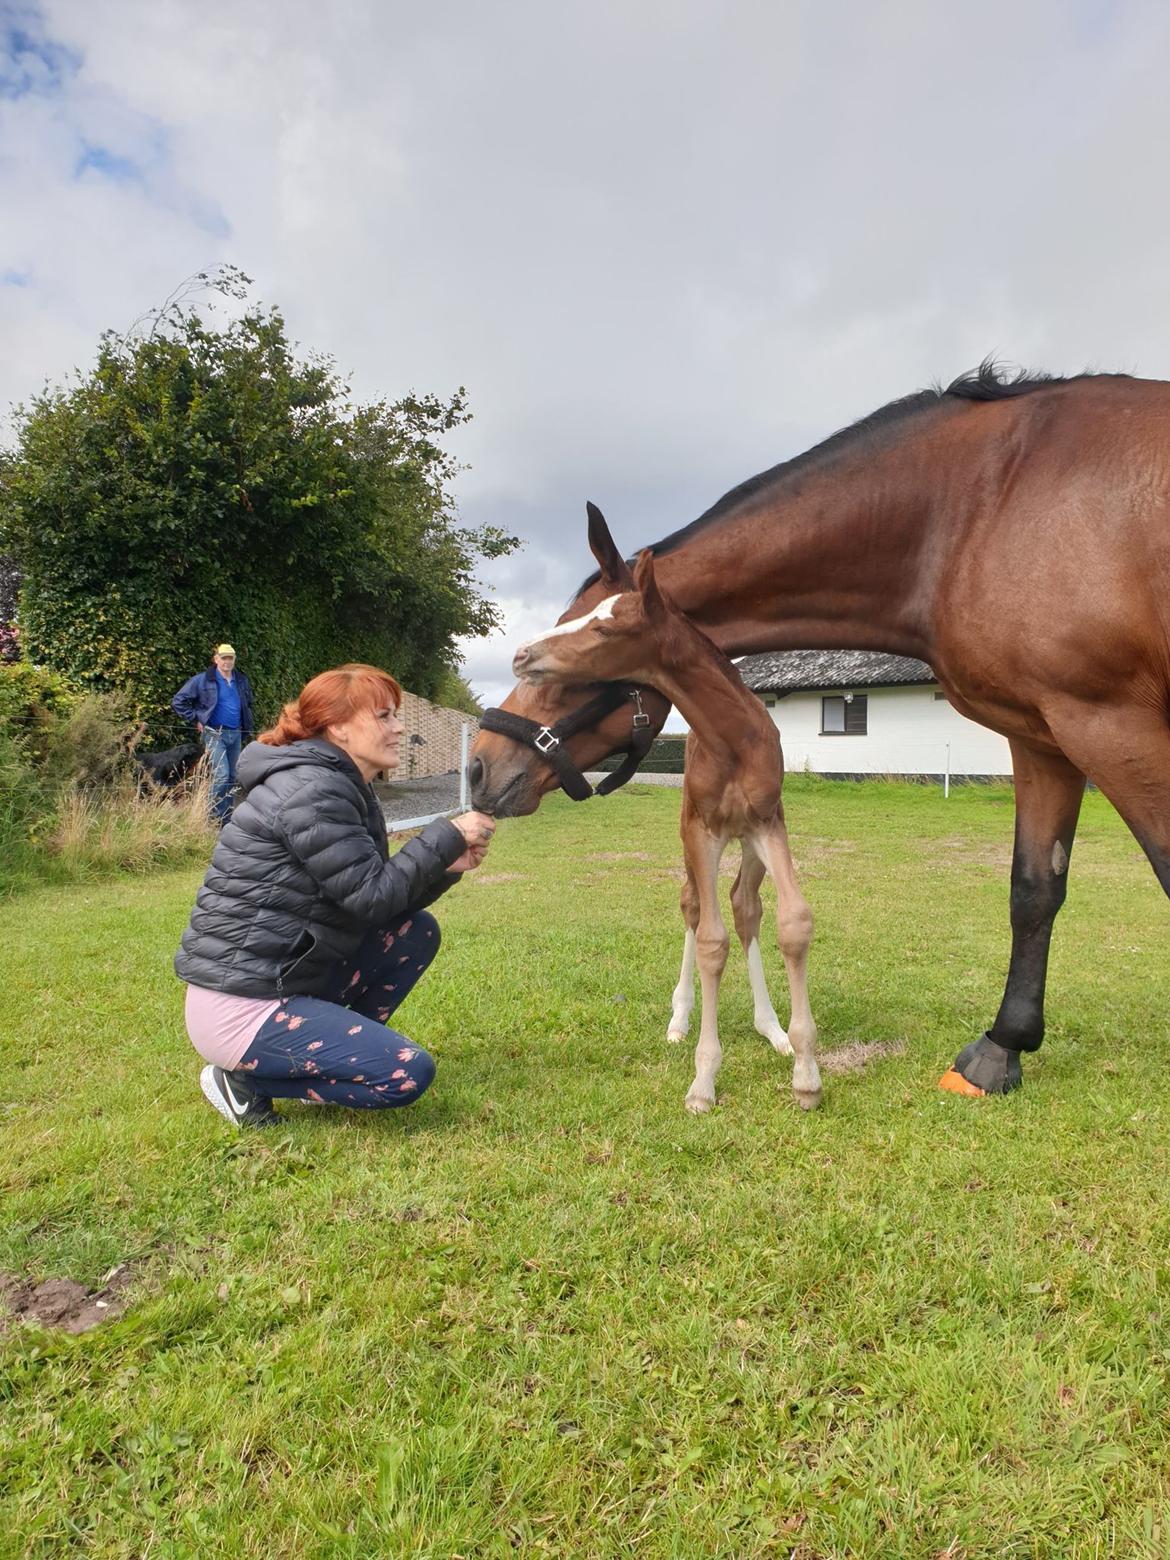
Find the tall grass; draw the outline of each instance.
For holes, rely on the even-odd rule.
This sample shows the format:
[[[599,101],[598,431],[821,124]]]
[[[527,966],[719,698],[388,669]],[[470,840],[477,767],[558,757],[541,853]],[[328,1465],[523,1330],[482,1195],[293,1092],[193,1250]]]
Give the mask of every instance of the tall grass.
[[[209,818],[211,780],[207,764],[200,764],[190,782],[177,792],[152,787],[141,791],[129,777],[121,777],[114,785],[95,791],[74,787],[62,791],[44,844],[73,880],[119,872],[144,872],[160,866],[183,864],[207,859],[215,832]]]
[[[34,848],[30,841],[30,834],[45,809],[44,788],[9,735],[0,727],[0,893],[26,874],[33,862]]]
[[[0,894],[8,894],[37,884],[88,881],[116,872],[143,872],[159,866],[202,862],[208,857],[214,835],[209,819],[210,777],[203,764],[179,792],[144,787],[133,762],[134,743],[140,732],[118,700],[110,695],[78,695],[67,710],[43,710],[44,720],[36,721],[21,707],[15,718],[0,707]]]

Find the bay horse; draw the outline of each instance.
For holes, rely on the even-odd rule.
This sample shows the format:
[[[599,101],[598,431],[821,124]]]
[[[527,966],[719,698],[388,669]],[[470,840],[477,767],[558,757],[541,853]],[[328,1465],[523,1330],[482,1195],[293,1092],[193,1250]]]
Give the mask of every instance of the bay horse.
[[[798,885],[789,848],[782,804],[783,760],[777,727],[725,655],[672,605],[657,585],[652,553],[643,550],[632,572],[615,548],[599,511],[590,511],[590,537],[609,596],[591,612],[521,646],[514,655],[513,672],[530,683],[561,680],[647,683],[674,702],[688,722],[680,827],[686,871],[680,906],[686,928],[681,974],[673,996],[668,1041],[681,1041],[689,1031],[697,961],[702,993],[701,1027],[695,1055],[695,1077],[684,1103],[692,1113],[707,1113],[715,1103],[715,1083],[722,1059],[717,1017],[719,989],[730,941],[717,896],[719,863],[730,840],[740,840],[743,859],[731,893],[734,923],[748,963],[755,1027],[781,1054],[794,1055],[793,1092],[802,1109],[814,1109],[821,1101],[821,1081],[815,1057],[816,1030],[808,998],[807,963],[813,928],[812,913]],[[762,910],[760,887],[766,873],[776,885],[778,938],[789,978],[791,1017],[787,1034],[780,1024],[768,994],[759,944]]]
[[[1044,1034],[1044,991],[1053,921],[1066,895],[1068,868],[1086,777],[1109,798],[1138,840],[1165,892],[1170,893],[1170,455],[1170,384],[1118,375],[1005,377],[988,362],[954,383],[897,400],[812,449],[739,485],[695,521],[652,546],[658,580],[677,604],[728,656],[794,647],[886,650],[928,661],[951,703],[964,715],[1007,736],[1012,752],[1017,811],[1011,885],[1011,956],[1003,998],[991,1028],[961,1051],[942,1084],[962,1094],[1001,1094],[1021,1084],[1021,1053],[1037,1050]],[[476,741],[471,767],[473,805],[502,814],[530,813],[556,781],[537,754],[490,730]],[[511,692],[503,709],[548,723],[573,703],[565,689],[521,686]],[[576,593],[565,616],[581,617],[605,598],[606,584],[595,574]],[[595,762],[601,732],[578,733],[571,756]]]

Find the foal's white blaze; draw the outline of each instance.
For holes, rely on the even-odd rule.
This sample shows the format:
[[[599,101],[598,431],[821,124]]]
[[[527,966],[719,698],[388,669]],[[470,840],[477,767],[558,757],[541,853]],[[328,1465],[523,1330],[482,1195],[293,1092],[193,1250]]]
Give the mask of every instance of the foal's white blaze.
[[[758,940],[752,939],[747,954],[748,969],[754,1005],[754,1027],[781,1055],[793,1055],[793,1048],[775,1012],[768,992]]]
[[[518,647],[516,654],[538,647],[552,638],[576,632],[592,621],[611,618],[619,595],[615,594],[601,602],[587,614],[556,626]]]

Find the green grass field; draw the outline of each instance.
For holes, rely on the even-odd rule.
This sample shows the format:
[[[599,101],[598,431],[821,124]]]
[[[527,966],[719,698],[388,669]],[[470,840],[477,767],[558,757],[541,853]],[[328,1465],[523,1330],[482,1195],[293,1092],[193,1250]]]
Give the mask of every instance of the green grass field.
[[[817,921],[810,982],[822,1053],[882,1041],[892,1053],[851,1074],[827,1072],[824,1110],[802,1115],[788,1090],[789,1067],[754,1032],[744,963],[734,949],[724,989],[721,1106],[707,1119],[683,1113],[691,1056],[664,1039],[681,946],[676,793],[640,787],[579,808],[558,797],[531,819],[503,823],[485,867],[439,906],[446,939],[439,964],[399,1020],[441,1060],[437,1085],[414,1110],[377,1117],[292,1107],[281,1130],[235,1136],[201,1099],[170,960],[199,878],[191,872],[27,894],[1,905],[0,1272],[96,1284],[118,1262],[134,1264],[127,1314],[79,1337],[17,1323],[0,1336],[0,1553],[6,1556],[800,1556],[1161,1556],[1170,1552],[1170,1179],[1167,906],[1136,846],[1100,796],[1088,796],[1049,977],[1049,1038],[1016,1097],[979,1103],[937,1093],[936,1077],[992,1017],[1006,966],[1011,797],[1000,790],[835,785],[795,776],[786,791],[794,849]],[[778,950],[764,945],[778,1012],[788,1011]]]

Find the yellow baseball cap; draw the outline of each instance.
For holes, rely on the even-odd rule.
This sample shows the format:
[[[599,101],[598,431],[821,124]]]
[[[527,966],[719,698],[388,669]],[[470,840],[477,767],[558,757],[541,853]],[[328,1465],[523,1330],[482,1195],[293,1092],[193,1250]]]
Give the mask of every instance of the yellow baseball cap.
[[[236,652],[233,646],[229,643],[221,643],[216,647],[215,654],[223,656],[235,656]]]

